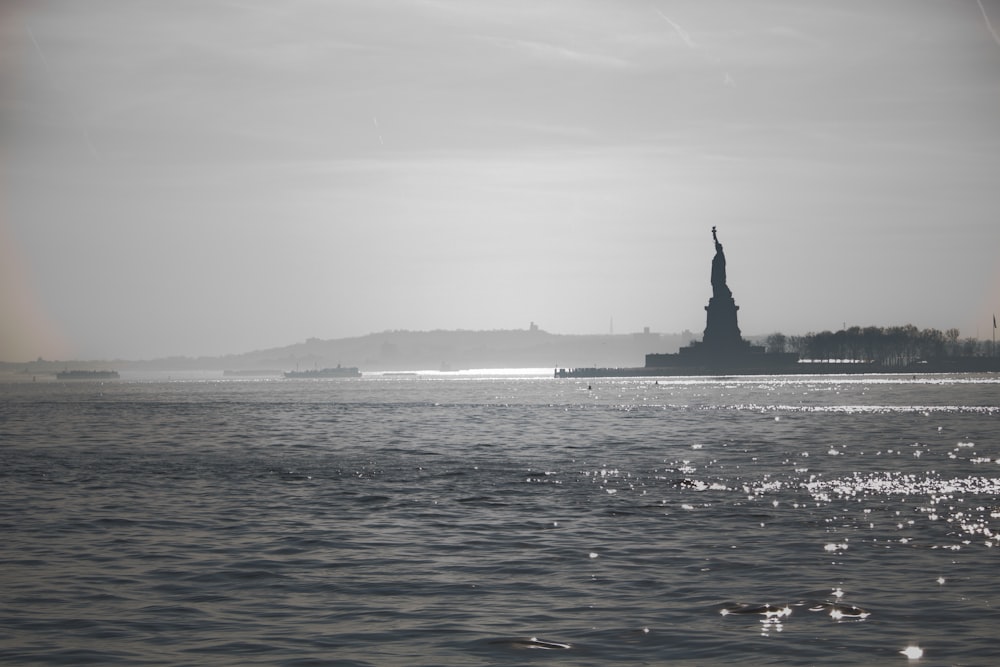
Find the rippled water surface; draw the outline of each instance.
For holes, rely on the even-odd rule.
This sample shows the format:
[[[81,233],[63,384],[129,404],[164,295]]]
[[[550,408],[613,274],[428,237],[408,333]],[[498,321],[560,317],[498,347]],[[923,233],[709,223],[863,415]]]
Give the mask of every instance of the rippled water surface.
[[[127,381],[111,383],[16,383],[0,387],[0,662],[26,664],[232,665],[752,664],[756,665],[997,664],[1000,593],[1000,386],[995,376],[559,380],[518,376],[441,376],[319,381]],[[907,658],[907,647],[920,647],[923,658]]]

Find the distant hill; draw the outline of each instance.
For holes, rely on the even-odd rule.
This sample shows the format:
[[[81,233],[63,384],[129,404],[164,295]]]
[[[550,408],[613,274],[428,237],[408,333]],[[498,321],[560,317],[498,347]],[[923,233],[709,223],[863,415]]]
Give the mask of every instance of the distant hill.
[[[337,366],[356,366],[363,371],[457,370],[485,368],[546,368],[588,366],[642,366],[647,352],[673,353],[695,337],[689,332],[678,334],[638,333],[632,334],[584,335],[553,334],[534,328],[518,330],[471,331],[460,330],[412,331],[401,330],[370,334],[359,337],[325,340],[314,338],[289,346],[216,357],[176,357],[146,361],[86,362],[54,362],[38,361],[27,364],[3,364],[10,370],[19,369],[37,373],[51,372],[76,367],[112,367],[119,370],[300,370]]]
[[[561,367],[590,365],[643,365],[645,353],[656,351],[675,351],[692,339],[692,334],[675,334],[667,335],[651,333],[611,335],[571,335],[551,334],[538,329],[522,330],[462,331],[389,331],[352,338],[324,340],[311,338],[299,344],[219,358],[215,367],[236,370],[283,370],[331,367],[338,365],[359,367],[362,371],[453,370],[492,368]]]
[[[360,367],[363,371],[396,370],[458,370],[474,368],[510,368],[594,365],[643,365],[645,353],[656,351],[675,351],[692,336],[647,333],[618,335],[562,335],[531,329],[527,330],[466,331],[389,331],[356,338],[328,340],[310,339],[302,343],[281,348],[250,353],[226,359],[232,368],[305,368],[341,365]]]

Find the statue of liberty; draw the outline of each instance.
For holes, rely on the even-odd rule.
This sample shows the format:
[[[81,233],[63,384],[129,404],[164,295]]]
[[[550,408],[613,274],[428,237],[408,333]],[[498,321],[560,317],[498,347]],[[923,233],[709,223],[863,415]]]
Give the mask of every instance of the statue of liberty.
[[[712,226],[712,232],[716,253],[712,261],[711,282],[713,289],[713,296],[716,298],[727,298],[733,296],[726,283],[726,259],[724,253],[722,244],[718,242],[716,227]]]

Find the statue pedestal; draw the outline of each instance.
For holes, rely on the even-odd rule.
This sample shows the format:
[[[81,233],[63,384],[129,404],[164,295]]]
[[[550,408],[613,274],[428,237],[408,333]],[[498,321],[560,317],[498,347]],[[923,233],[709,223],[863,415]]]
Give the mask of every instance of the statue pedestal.
[[[741,334],[737,321],[737,313],[739,309],[731,295],[727,296],[718,295],[712,297],[706,307],[707,315],[707,323],[702,343],[703,347],[714,352],[742,351],[746,344],[742,339]]]

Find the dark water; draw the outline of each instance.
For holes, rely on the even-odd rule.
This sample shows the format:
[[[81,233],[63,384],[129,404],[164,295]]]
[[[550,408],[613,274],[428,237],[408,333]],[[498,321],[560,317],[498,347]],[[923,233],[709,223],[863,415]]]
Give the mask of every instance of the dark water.
[[[487,665],[518,664],[987,665],[1000,663],[1000,536],[1000,384],[994,376],[609,380],[581,381],[518,377],[377,378],[325,381],[206,381],[12,384],[0,386],[0,662],[11,664],[194,665]],[[899,653],[913,644],[924,651],[916,662]]]

